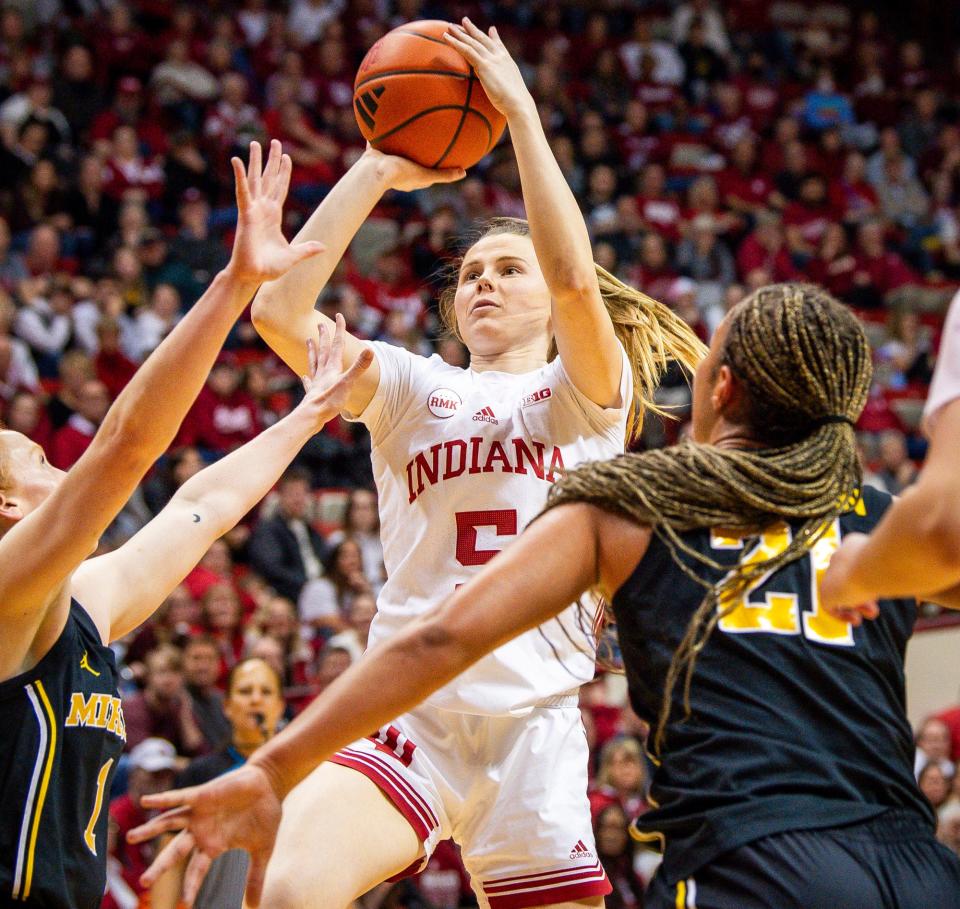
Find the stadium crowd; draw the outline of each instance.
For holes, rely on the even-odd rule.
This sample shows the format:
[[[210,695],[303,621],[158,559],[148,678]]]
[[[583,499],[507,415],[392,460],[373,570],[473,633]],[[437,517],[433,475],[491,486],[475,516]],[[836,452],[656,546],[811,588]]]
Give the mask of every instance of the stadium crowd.
[[[917,427],[947,302],[960,281],[960,54],[937,60],[922,43],[887,29],[877,13],[845,4],[758,0],[658,2],[429,2],[425,0],[252,0],[182,4],[156,0],[7,0],[0,13],[0,413],[6,425],[43,444],[53,464],[67,470],[86,449],[113,398],[227,259],[235,215],[228,159],[255,138],[279,137],[295,163],[287,226],[292,233],[363,149],[352,109],[353,74],[367,47],[395,24],[423,18],[495,20],[533,91],[557,159],[580,200],[594,240],[596,261],[679,312],[706,340],[728,309],[752,289],[772,281],[809,280],[822,284],[862,316],[875,347],[876,382],[859,427],[867,481],[896,494],[913,480],[925,449]],[[362,652],[384,571],[366,437],[360,425],[340,421],[316,436],[260,510],[215,545],[152,621],[118,649],[128,686],[124,704],[130,761],[111,811],[116,829],[106,907],[136,907],[148,850],[124,845],[121,835],[142,818],[138,794],[171,783],[192,759],[216,750],[231,733],[221,694],[229,669],[244,656],[261,656],[283,679],[287,716],[293,715]],[[343,312],[351,332],[465,365],[466,350],[440,332],[436,299],[464,237],[490,213],[524,215],[515,161],[504,143],[457,184],[386,197],[317,301],[326,313]],[[131,537],[199,467],[252,438],[296,403],[300,384],[258,338],[248,318],[235,331],[175,442],[102,541],[105,550]],[[643,728],[603,676],[583,693],[583,715],[597,750],[592,802],[601,858],[616,886],[609,906],[641,907],[652,859],[632,849],[626,821],[644,808]],[[918,732],[917,772],[924,792],[940,810],[942,839],[960,853],[960,708],[925,722]],[[420,877],[369,896],[367,905],[451,907],[472,899],[455,851],[447,843]],[[684,431],[680,421],[649,421],[637,445],[663,445]],[[660,394],[683,415],[689,393],[681,376],[670,375]]]

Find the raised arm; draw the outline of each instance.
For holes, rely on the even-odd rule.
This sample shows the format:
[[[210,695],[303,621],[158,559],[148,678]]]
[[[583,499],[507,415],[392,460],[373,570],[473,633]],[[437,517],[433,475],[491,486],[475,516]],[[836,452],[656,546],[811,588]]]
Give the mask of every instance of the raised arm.
[[[298,375],[303,375],[307,367],[304,338],[313,336],[321,323],[332,329],[332,322],[315,309],[317,299],[359,228],[388,189],[408,191],[461,178],[465,174],[461,169],[431,170],[394,156],[387,156],[369,147],[333,188],[297,234],[293,242],[322,241],[326,248],[323,253],[302,263],[277,280],[264,285],[254,300],[252,318],[257,331]],[[379,369],[375,360],[371,368],[356,381],[345,408],[355,414],[362,411],[376,390],[379,379]],[[343,367],[350,367],[364,347],[362,342],[348,334],[343,349]]]
[[[280,233],[282,206],[290,176],[290,163],[275,142],[262,174],[260,146],[253,142],[247,174],[239,160],[233,158],[239,217],[233,256],[227,268],[216,277],[207,292],[146,361],[114,403],[89,448],[66,476],[49,470],[45,480],[52,489],[41,505],[31,510],[30,497],[13,486],[1,495],[0,515],[11,527],[0,542],[0,631],[4,640],[3,669],[25,658],[48,607],[70,573],[94,550],[101,534],[123,506],[148,468],[171,443],[182,419],[201,388],[230,328],[264,279],[278,275],[299,260],[319,251],[319,243],[292,249]],[[110,628],[107,616],[92,615],[102,632]]]
[[[170,810],[134,831],[129,839],[140,843],[167,831],[183,830],[161,854],[142,880],[148,885],[197,849],[186,874],[185,897],[190,906],[212,858],[229,848],[245,848],[252,853],[246,898],[249,906],[257,906],[280,815],[280,801],[309,772],[332,753],[410,709],[497,646],[553,618],[588,589],[597,586],[607,593],[615,592],[645,553],[650,531],[585,504],[559,506],[531,525],[520,538],[442,605],[368,653],[319,696],[290,726],[256,752],[244,768],[203,786],[146,797],[144,806]]]
[[[308,341],[310,371],[304,381],[307,393],[299,405],[287,416],[237,450],[203,470],[184,483],[159,515],[123,546],[112,553],[84,562],[73,576],[73,592],[80,602],[94,602],[110,613],[109,640],[117,639],[145,621],[184,577],[190,572],[213,542],[229,530],[263,498],[310,437],[343,408],[349,390],[372,361],[371,351],[363,350],[345,374],[341,369],[345,331],[342,318],[338,316],[334,337],[321,327],[318,342]]]
[[[618,400],[622,361],[612,323],[601,298],[588,231],[577,203],[549,147],[534,100],[524,84],[519,69],[493,27],[487,35],[466,18],[462,27],[455,26],[445,37],[473,66],[490,100],[506,117],[519,169],[526,212],[534,248],[552,298],[553,331],[561,360],[572,381],[589,399],[602,406],[615,406]]]
[[[874,531],[868,536],[853,534],[846,538],[834,556],[821,584],[821,596],[827,609],[855,605],[880,597],[929,596],[960,584],[960,474],[956,455],[960,448],[960,402],[959,398],[943,407],[932,435],[927,460],[917,482],[892,504]]]

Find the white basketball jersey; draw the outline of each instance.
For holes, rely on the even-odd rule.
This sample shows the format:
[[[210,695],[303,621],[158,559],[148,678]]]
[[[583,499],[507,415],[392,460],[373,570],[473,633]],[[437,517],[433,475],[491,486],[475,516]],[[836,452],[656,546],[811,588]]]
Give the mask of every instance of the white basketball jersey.
[[[384,559],[388,579],[378,598],[378,612],[370,631],[370,645],[387,637],[452,594],[512,541],[542,509],[550,487],[562,468],[614,456],[622,451],[632,391],[631,366],[622,350],[621,407],[605,409],[588,400],[573,385],[559,358],[530,373],[477,372],[449,366],[438,356],[424,358],[380,342],[372,344],[380,366],[380,386],[360,418],[371,431],[373,469],[378,491]],[[544,699],[574,689],[594,676],[593,608],[569,608],[557,618],[499,648],[431,697],[428,703],[447,710],[492,715],[523,712]]]
[[[925,427],[928,433],[932,432],[937,412],[945,405],[960,396],[960,291],[954,297],[949,309],[943,330],[937,362],[925,408]]]

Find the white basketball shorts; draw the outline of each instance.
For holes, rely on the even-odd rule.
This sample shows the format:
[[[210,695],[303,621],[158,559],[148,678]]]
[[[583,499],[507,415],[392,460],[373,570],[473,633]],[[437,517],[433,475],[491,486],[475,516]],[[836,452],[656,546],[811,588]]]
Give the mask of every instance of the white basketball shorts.
[[[481,906],[491,909],[523,909],[607,894],[612,890],[596,854],[587,795],[588,748],[575,694],[551,699],[522,717],[469,715],[422,707],[337,753],[331,761],[357,770],[375,782],[409,822],[422,841],[426,855],[403,874],[417,873],[425,864],[437,842],[452,837],[461,847],[463,859]]]

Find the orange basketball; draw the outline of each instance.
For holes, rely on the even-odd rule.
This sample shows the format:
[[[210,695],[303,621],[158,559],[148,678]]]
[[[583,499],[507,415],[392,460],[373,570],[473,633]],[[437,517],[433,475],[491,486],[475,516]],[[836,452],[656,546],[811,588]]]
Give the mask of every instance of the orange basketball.
[[[490,103],[473,69],[461,55],[442,38],[450,23],[436,20],[424,20],[403,25],[389,32],[373,45],[359,67],[354,86],[354,107],[361,133],[372,146],[385,153],[401,155],[429,167],[470,167],[491,150],[500,138],[505,127],[505,119]]]

